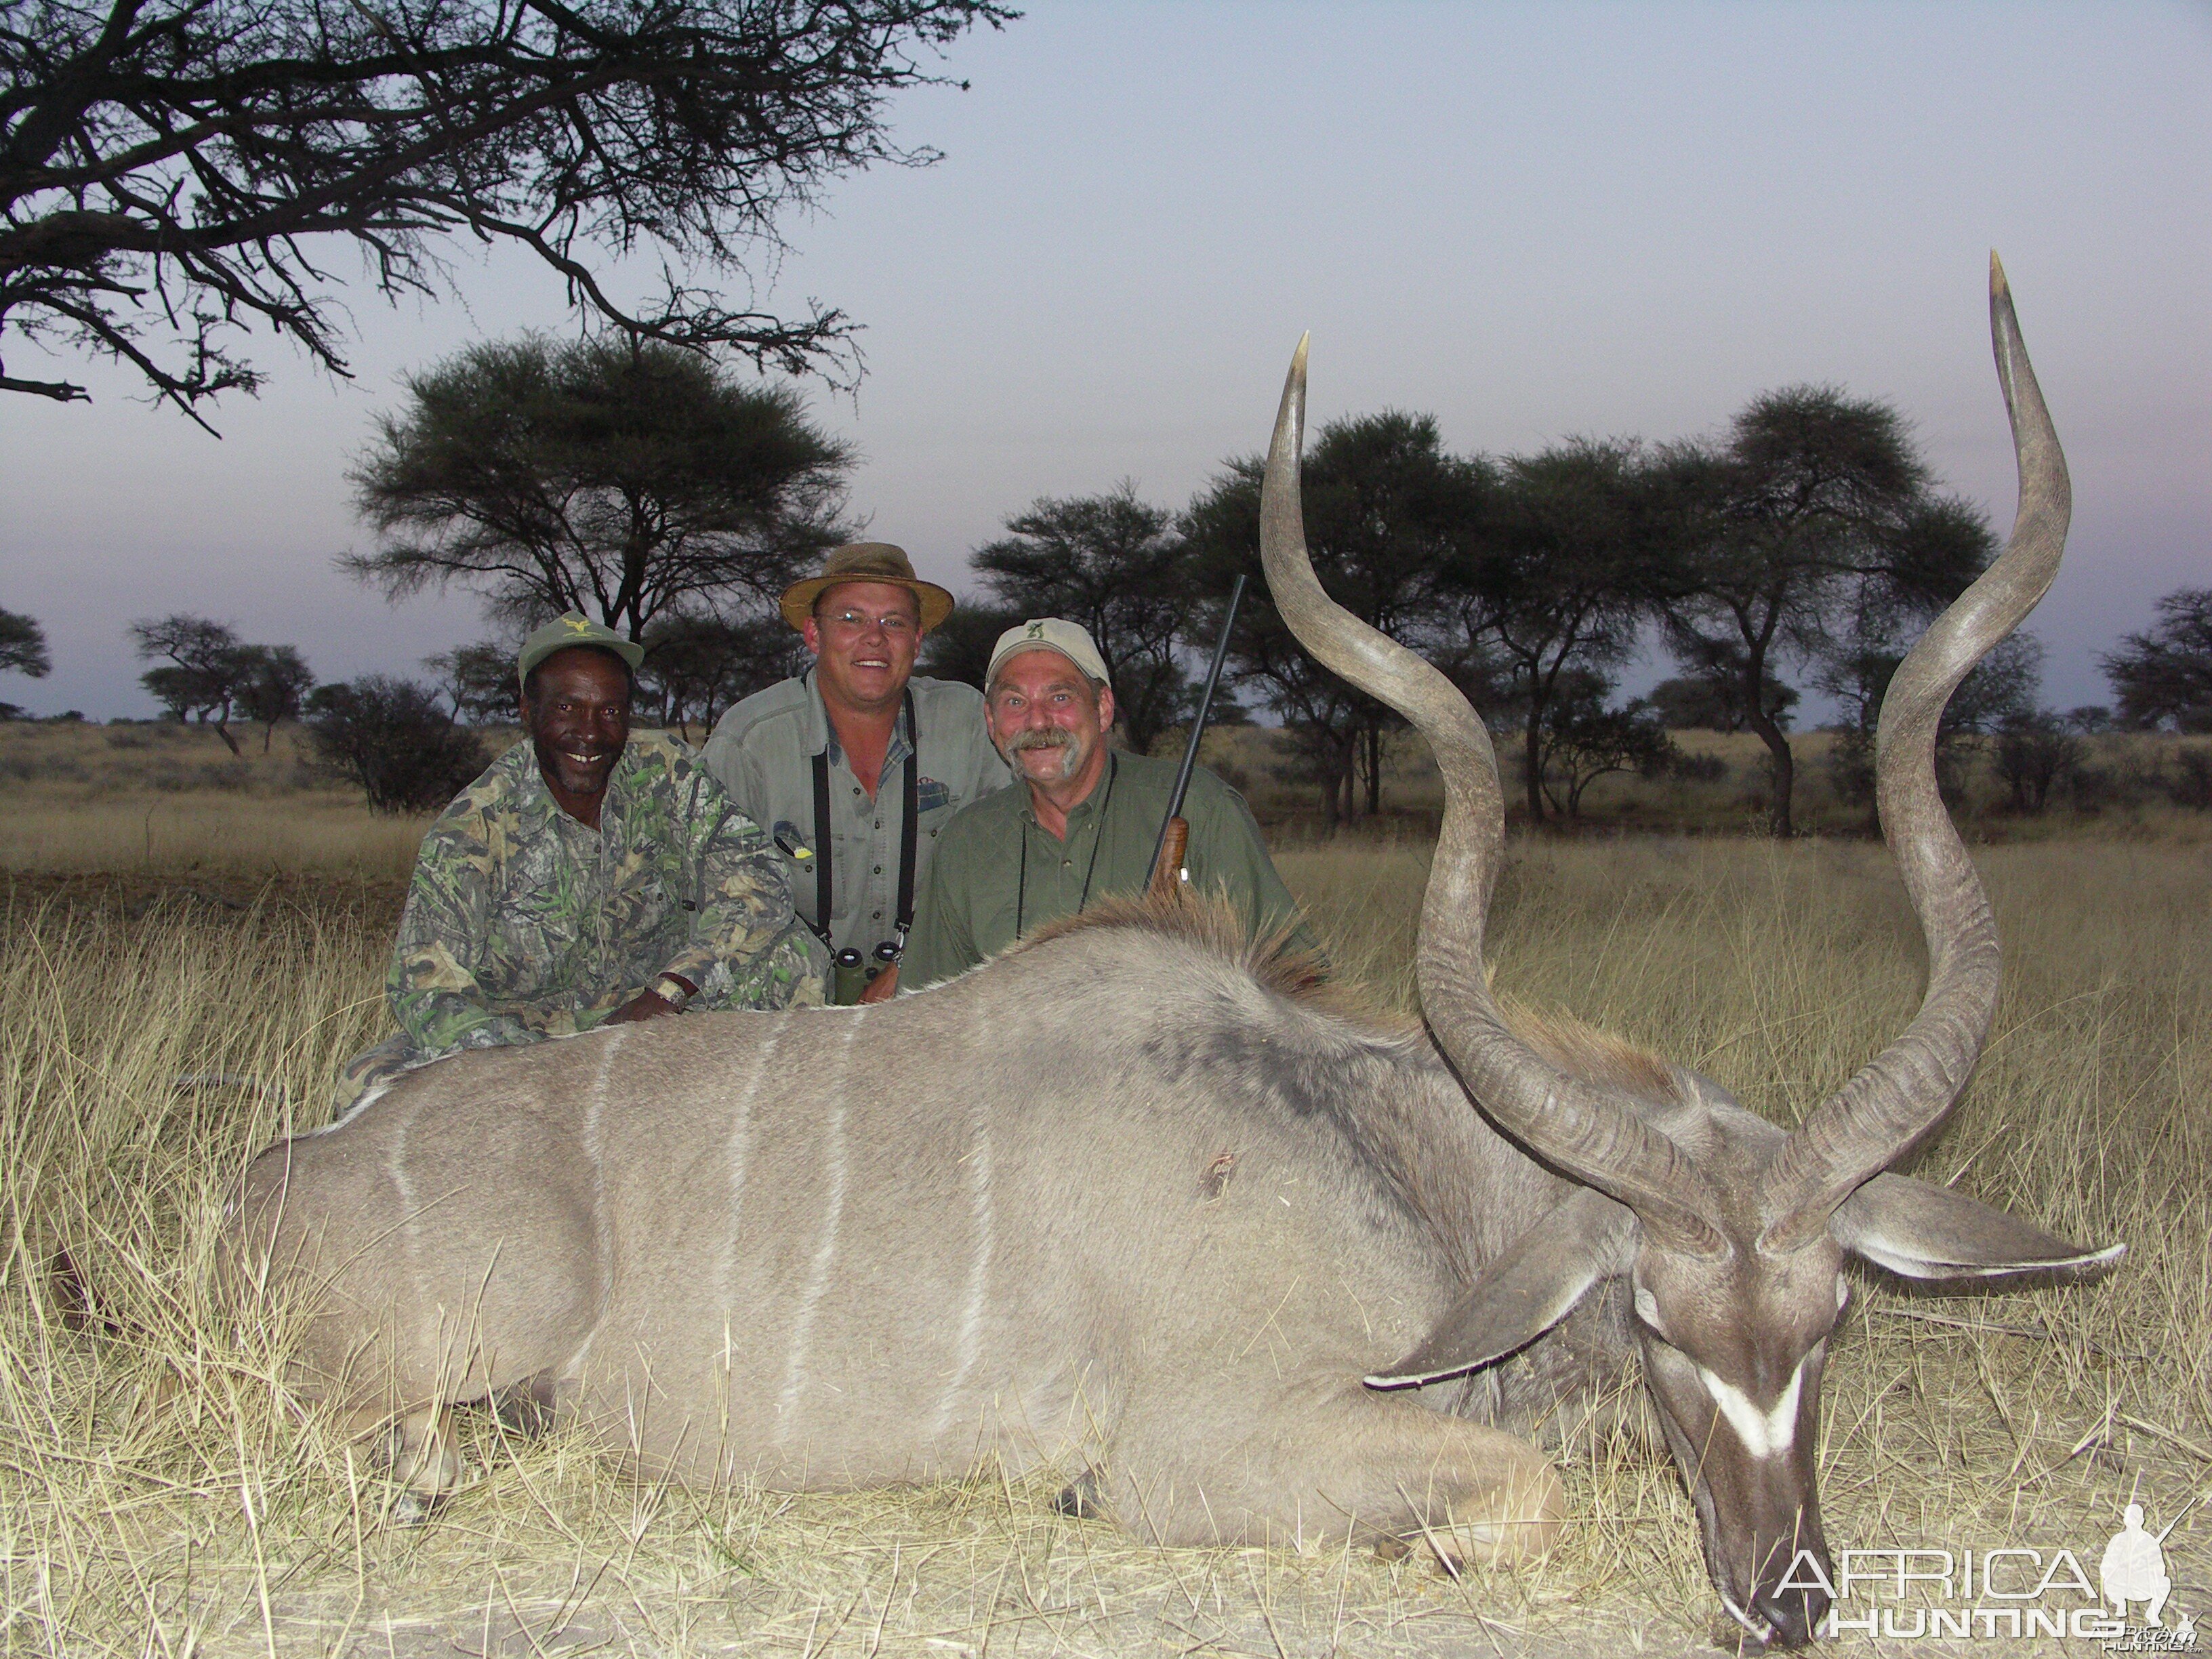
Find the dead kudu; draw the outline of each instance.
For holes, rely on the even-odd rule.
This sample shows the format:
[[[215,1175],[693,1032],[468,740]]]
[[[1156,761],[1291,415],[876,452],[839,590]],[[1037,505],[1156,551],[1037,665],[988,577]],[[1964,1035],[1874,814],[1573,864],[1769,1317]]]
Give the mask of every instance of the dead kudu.
[[[1071,1498],[1165,1544],[1416,1538],[1441,1553],[1509,1560],[1545,1548],[1559,1521],[1561,1487],[1522,1430],[1576,1394],[1605,1392],[1639,1353],[1656,1415],[1696,1502],[1711,1575],[1729,1614],[1759,1643],[1805,1641],[1826,1599],[1794,1583],[1800,1551],[1826,1561],[1814,1490],[1816,1423],[1826,1343],[1845,1297],[1846,1255],[1924,1280],[2078,1272],[2111,1261],[1942,1189],[1882,1171],[1938,1125],[1966,1082],[1995,1009],[1999,956],[1990,908],[1936,793],[1931,749],[1938,714],[1958,680],[2032,608],[2057,570],[2069,513],[2066,472],[2000,277],[1991,290],[1996,358],[2021,460],[2021,514],[2008,550],[1920,641],[1889,690],[1878,744],[1881,817],[1929,942],[1929,986],[1908,1030],[1790,1133],[1749,1114],[1711,1081],[1571,1027],[1509,1024],[1486,987],[1482,934],[1504,838],[1498,778],[1481,722],[1441,676],[1328,601],[1306,561],[1297,496],[1305,349],[1293,363],[1267,465],[1261,540],[1274,600],[1310,650],[1419,726],[1443,765],[1449,799],[1422,921],[1418,974],[1427,1030],[1389,1030],[1340,1008],[1199,907],[1116,908],[1030,942],[941,988],[875,1008],[685,1018],[445,1061],[411,1075],[336,1127],[276,1146],[251,1166],[224,1255],[241,1293],[307,1303],[294,1376],[367,1434],[389,1423],[398,1476],[427,1497],[459,1477],[446,1407],[484,1396],[530,1397],[649,1471],[818,1490],[963,1475],[984,1457],[1082,1471]]]

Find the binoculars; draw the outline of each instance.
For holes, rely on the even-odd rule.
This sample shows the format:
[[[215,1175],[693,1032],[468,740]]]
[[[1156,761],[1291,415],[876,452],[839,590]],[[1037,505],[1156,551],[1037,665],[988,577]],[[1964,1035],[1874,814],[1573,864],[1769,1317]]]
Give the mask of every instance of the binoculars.
[[[899,960],[902,949],[897,942],[887,939],[878,942],[866,957],[857,947],[847,946],[835,956],[831,978],[830,1000],[832,1006],[856,1006],[867,985]]]

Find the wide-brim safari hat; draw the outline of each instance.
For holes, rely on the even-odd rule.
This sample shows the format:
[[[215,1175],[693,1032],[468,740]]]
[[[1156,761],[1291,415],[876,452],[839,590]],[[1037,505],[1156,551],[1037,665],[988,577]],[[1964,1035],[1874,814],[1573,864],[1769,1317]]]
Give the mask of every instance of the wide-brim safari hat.
[[[916,577],[906,551],[895,544],[878,543],[848,544],[829,550],[821,574],[794,583],[781,594],[779,608],[789,626],[802,631],[820,595],[830,587],[845,582],[878,582],[907,587],[916,594],[920,610],[920,625],[926,631],[939,625],[956,606],[950,591]]]

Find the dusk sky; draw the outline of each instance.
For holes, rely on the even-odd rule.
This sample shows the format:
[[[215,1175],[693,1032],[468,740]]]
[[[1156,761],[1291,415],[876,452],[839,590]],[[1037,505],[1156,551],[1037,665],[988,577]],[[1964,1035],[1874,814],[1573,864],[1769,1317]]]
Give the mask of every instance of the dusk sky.
[[[1985,261],[1998,248],[2073,472],[2075,517],[2064,570],[2030,626],[2049,649],[2042,697],[2055,707],[2111,701],[2094,658],[2172,589],[2212,580],[2212,5],[2195,4],[1085,4],[1044,2],[1005,30],[959,41],[942,67],[970,88],[917,90],[893,107],[894,140],[943,150],[940,164],[853,177],[784,228],[792,248],[763,296],[793,313],[814,295],[863,322],[866,374],[854,398],[808,390],[815,416],[859,447],[850,502],[873,537],[904,544],[925,574],[964,589],[966,555],[1036,495],[1097,493],[1129,477],[1147,499],[1179,507],[1230,458],[1263,445],[1291,346],[1312,330],[1312,420],[1390,407],[1435,413],[1455,450],[1513,453],[1576,434],[1676,438],[1714,432],[1759,392],[1812,380],[1890,400],[1909,417],[1937,475],[2008,528],[2014,499],[2010,447],[1987,340]],[[337,572],[334,557],[374,544],[351,514],[344,471],[408,371],[482,337],[573,326],[556,281],[526,259],[455,246],[453,295],[396,308],[354,283],[355,380],[337,383],[265,335],[239,343],[271,385],[212,410],[221,441],[142,400],[127,375],[7,346],[11,373],[88,380],[91,406],[0,396],[0,605],[42,621],[55,663],[44,682],[0,674],[0,697],[40,713],[153,714],[123,630],[130,619],[186,610],[233,623],[249,641],[299,645],[322,679],[393,670],[485,631],[466,592],[389,605]],[[325,263],[355,276],[351,254],[325,245]]]

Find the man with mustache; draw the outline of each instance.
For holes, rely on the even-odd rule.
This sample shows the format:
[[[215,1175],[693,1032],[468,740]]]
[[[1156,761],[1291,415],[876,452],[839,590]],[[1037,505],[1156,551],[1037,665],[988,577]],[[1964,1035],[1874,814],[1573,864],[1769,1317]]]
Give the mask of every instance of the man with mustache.
[[[1070,620],[1047,618],[1027,621],[1000,635],[987,672],[986,715],[989,734],[1021,784],[965,807],[945,828],[923,895],[903,973],[905,988],[918,989],[958,974],[1058,918],[1079,914],[1111,895],[1136,895],[1146,888],[1178,763],[1112,750],[1108,742],[1115,709],[1103,659],[1087,631]],[[1184,869],[1196,891],[1228,899],[1255,939],[1291,927],[1294,943],[1318,956],[1318,947],[1278,875],[1243,798],[1203,767],[1194,770],[1182,813],[1191,830]]]
[[[846,953],[830,989],[836,1000],[877,1001],[890,994],[940,831],[961,807],[1008,784],[1008,772],[983,732],[981,699],[972,686],[913,674],[921,641],[955,608],[949,591],[917,578],[904,550],[890,544],[863,542],[831,550],[820,574],[795,583],[781,595],[781,612],[816,659],[807,673],[774,684],[738,703],[717,723],[702,759],[740,808],[769,830],[784,858],[799,915],[831,953]]]
[[[664,732],[631,730],[630,717],[641,646],[574,613],[530,635],[517,658],[524,741],[514,746],[452,803],[425,836],[403,913],[386,988],[400,1032],[344,1066],[337,1089],[340,1115],[403,1072],[467,1048],[527,1042],[701,1008],[775,1008],[818,1001],[826,959],[794,915],[781,861],[765,832],[739,812],[686,745]]]

